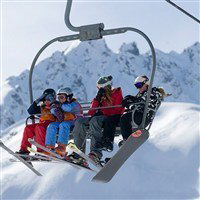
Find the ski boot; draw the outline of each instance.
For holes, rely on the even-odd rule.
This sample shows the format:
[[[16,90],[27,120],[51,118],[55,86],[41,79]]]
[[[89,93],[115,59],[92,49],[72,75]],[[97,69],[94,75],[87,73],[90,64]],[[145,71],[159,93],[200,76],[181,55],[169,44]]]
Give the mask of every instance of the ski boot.
[[[112,141],[108,138],[104,138],[102,142],[102,147],[103,145],[102,150],[110,152],[114,151],[113,150],[113,142],[110,142]]]
[[[103,143],[100,141],[96,141],[94,147],[97,149],[103,150]]]
[[[43,151],[39,151],[43,154],[45,154],[45,155],[54,157],[54,155],[49,152],[45,151],[41,150]],[[50,151],[55,152],[55,147],[50,145],[45,147],[48,148]]]
[[[89,158],[93,160],[96,164],[100,164],[100,159],[97,154],[98,153],[96,153],[93,151],[88,154]]]
[[[126,141],[127,140],[121,140],[118,144],[119,149]]]
[[[57,144],[59,145],[55,148],[55,152],[61,156],[64,157],[66,153],[66,144]]]
[[[76,153],[74,152],[67,157],[70,157],[72,159],[77,160],[81,157]]]
[[[20,149],[21,150],[14,152],[17,154],[25,155],[29,155],[29,151],[22,150]]]
[[[80,165],[88,168],[89,166],[89,165],[86,160],[77,154],[77,153],[74,152],[68,156],[68,158],[69,156],[71,160],[77,164],[79,164]]]
[[[28,156],[30,152],[23,150],[19,149],[21,150],[14,152],[17,154],[23,159],[26,161],[27,161],[28,165],[29,164],[33,167],[32,163],[28,160],[30,160],[30,158],[25,156],[27,155]],[[24,156],[23,157],[23,155],[24,155]],[[28,163],[28,161],[29,161],[29,162]]]
[[[112,158],[108,157],[106,158],[105,159],[105,164]]]

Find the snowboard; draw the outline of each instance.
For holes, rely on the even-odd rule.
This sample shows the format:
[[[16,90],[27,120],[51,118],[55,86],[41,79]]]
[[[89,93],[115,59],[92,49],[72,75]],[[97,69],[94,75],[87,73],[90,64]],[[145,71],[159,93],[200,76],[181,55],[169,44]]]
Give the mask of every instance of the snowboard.
[[[149,138],[149,132],[146,130],[137,130],[129,136],[129,137],[126,141],[120,148],[117,152],[104,166],[93,178],[92,181],[97,181],[105,183],[109,182],[118,171],[128,158]]]

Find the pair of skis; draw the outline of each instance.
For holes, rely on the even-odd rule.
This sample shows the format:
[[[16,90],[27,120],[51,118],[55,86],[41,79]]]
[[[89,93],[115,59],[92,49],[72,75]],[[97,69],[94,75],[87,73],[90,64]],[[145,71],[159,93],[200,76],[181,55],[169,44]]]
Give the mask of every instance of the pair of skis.
[[[99,170],[93,178],[92,181],[97,181],[105,183],[109,182],[125,162],[148,138],[150,133],[146,130],[138,130],[129,136],[129,137],[126,141],[120,148],[117,152],[103,167],[96,163],[92,160],[85,154],[81,151],[73,144],[69,144],[69,148],[87,161],[96,166]],[[44,154],[47,158],[61,162],[66,162],[74,167],[79,168],[79,169],[84,168],[94,172],[95,170],[64,160],[61,156],[51,151],[47,148],[42,146],[31,139],[29,139],[29,142],[34,145],[54,155],[52,156],[48,156]],[[42,175],[23,159],[7,147],[1,142],[0,141],[0,146],[2,147],[26,165],[30,169],[36,174],[40,177]]]
[[[40,174],[36,169],[34,169],[32,165],[27,162],[21,157],[15,153],[9,148],[5,145],[4,144],[0,139],[0,146],[3,148],[9,153],[19,160],[25,165],[33,172],[37,175],[40,176],[42,176],[41,172]]]
[[[12,159],[9,160],[12,162],[17,162],[17,160],[25,165],[34,173],[38,176],[42,176],[42,174],[35,169],[30,162],[48,162],[52,161],[70,165],[77,169],[84,169],[88,170],[92,172],[95,172],[95,170],[91,169],[81,165],[65,160],[59,155],[55,153],[53,153],[53,156],[51,156],[38,152],[31,148],[27,149],[31,152],[37,154],[37,156],[25,155],[21,155],[14,152],[9,148],[0,140],[0,146],[17,159],[18,160]],[[30,139],[30,141],[33,145],[38,146],[44,150],[49,150]],[[22,158],[26,156],[26,160]]]
[[[65,158],[56,153],[45,147],[39,144],[32,139],[29,138],[28,141],[33,145],[39,148],[40,148],[46,152],[47,152],[51,155],[48,155],[38,152],[31,148],[28,149],[30,152],[44,156],[53,160],[59,161],[65,163],[67,163],[72,166],[76,168],[77,169],[84,169],[95,172],[96,171],[90,168],[79,164],[75,162],[74,163],[72,158],[72,160],[65,160]]]

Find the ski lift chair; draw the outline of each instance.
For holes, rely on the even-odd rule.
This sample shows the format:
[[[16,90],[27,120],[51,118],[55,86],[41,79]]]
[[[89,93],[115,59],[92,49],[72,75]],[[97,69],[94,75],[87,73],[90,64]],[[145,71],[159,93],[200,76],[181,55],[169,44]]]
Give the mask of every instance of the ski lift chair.
[[[55,38],[46,43],[38,52],[33,60],[30,70],[29,77],[29,85],[30,103],[34,102],[33,101],[32,80],[33,71],[36,63],[39,57],[44,50],[50,45],[55,42],[63,42],[76,40],[85,41],[102,39],[104,36],[121,34],[125,33],[129,31],[135,32],[142,36],[147,42],[150,48],[152,55],[152,68],[150,76],[150,82],[147,94],[142,122],[140,126],[137,128],[139,129],[145,134],[149,135],[148,129],[145,129],[145,123],[148,107],[148,103],[150,99],[150,95],[156,68],[156,57],[155,50],[151,41],[146,34],[141,31],[138,29],[131,27],[126,27],[111,29],[104,30],[104,24],[102,23],[95,24],[85,25],[78,27],[73,26],[70,21],[69,18],[70,13],[72,4],[72,0],[68,0],[67,3],[65,13],[65,23],[66,25],[71,31],[78,32],[78,34],[63,36]],[[34,119],[33,122],[34,124]]]

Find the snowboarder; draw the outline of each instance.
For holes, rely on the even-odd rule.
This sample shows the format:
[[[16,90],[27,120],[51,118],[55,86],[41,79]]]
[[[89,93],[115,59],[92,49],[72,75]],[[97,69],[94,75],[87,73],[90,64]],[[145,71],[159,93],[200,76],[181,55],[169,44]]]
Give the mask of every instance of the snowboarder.
[[[102,155],[102,147],[98,145],[101,144],[103,134],[102,131],[102,127],[104,127],[105,129],[105,120],[112,116],[119,120],[120,116],[123,112],[124,108],[121,107],[105,109],[106,108],[94,109],[95,108],[109,106],[113,106],[120,105],[122,101],[123,97],[122,96],[122,92],[121,88],[112,88],[112,76],[105,76],[107,77],[102,77],[97,81],[97,85],[98,91],[96,96],[93,100],[90,108],[88,112],[88,114],[93,117],[87,117],[80,119],[79,119],[75,122],[75,126],[72,133],[74,138],[74,142],[79,149],[83,150],[83,145],[85,141],[87,129],[88,131],[88,125],[89,127],[89,132],[91,136],[91,143],[89,157],[95,161],[96,162],[97,162],[101,159]],[[116,126],[113,122],[112,127],[106,127],[105,132],[111,131]]]
[[[55,117],[51,114],[50,110],[50,106],[51,102],[55,101],[56,95],[55,91],[53,89],[49,88],[50,89],[46,89],[40,97],[34,101],[28,109],[29,110],[27,110],[30,115],[38,114],[42,114],[41,115],[39,122],[40,123],[26,125],[25,130],[24,128],[23,138],[22,138],[20,150],[15,153],[22,154],[27,154],[31,153],[27,150],[27,147],[31,147],[31,145],[28,141],[28,138],[34,138],[36,142],[44,146],[45,144],[46,129],[47,127],[50,123],[55,121]],[[38,148],[38,152],[42,152],[42,150]],[[37,104],[42,103],[39,105]]]
[[[66,145],[67,147],[70,132],[70,128],[74,125],[75,120],[81,117],[83,117],[83,110],[81,106],[73,96],[72,90],[70,88],[66,87],[67,88],[62,88],[58,90],[57,94],[59,101],[55,101],[51,106],[51,113],[56,117],[57,121],[52,123],[48,126],[47,131],[45,143],[47,148],[49,148],[53,150],[60,155],[63,156],[66,154]],[[56,141],[56,135],[58,132],[58,139],[57,141],[58,145],[55,149]]]
[[[121,132],[123,139],[124,140],[120,141],[119,146],[121,146],[125,141],[138,127],[141,123],[142,121],[145,104],[147,96],[147,92],[149,84],[149,79],[147,76],[143,75],[144,76],[138,76],[135,80],[134,84],[137,89],[138,89],[138,93],[134,96],[129,95],[125,96],[122,102],[122,106],[126,108],[126,109],[123,115],[121,116],[120,123]],[[163,88],[159,87],[153,87],[151,92],[149,105],[145,123],[146,128],[153,119],[155,115],[155,113],[163,100],[165,96],[169,96],[165,92]],[[134,118],[133,122],[132,120],[132,115],[133,113]]]

